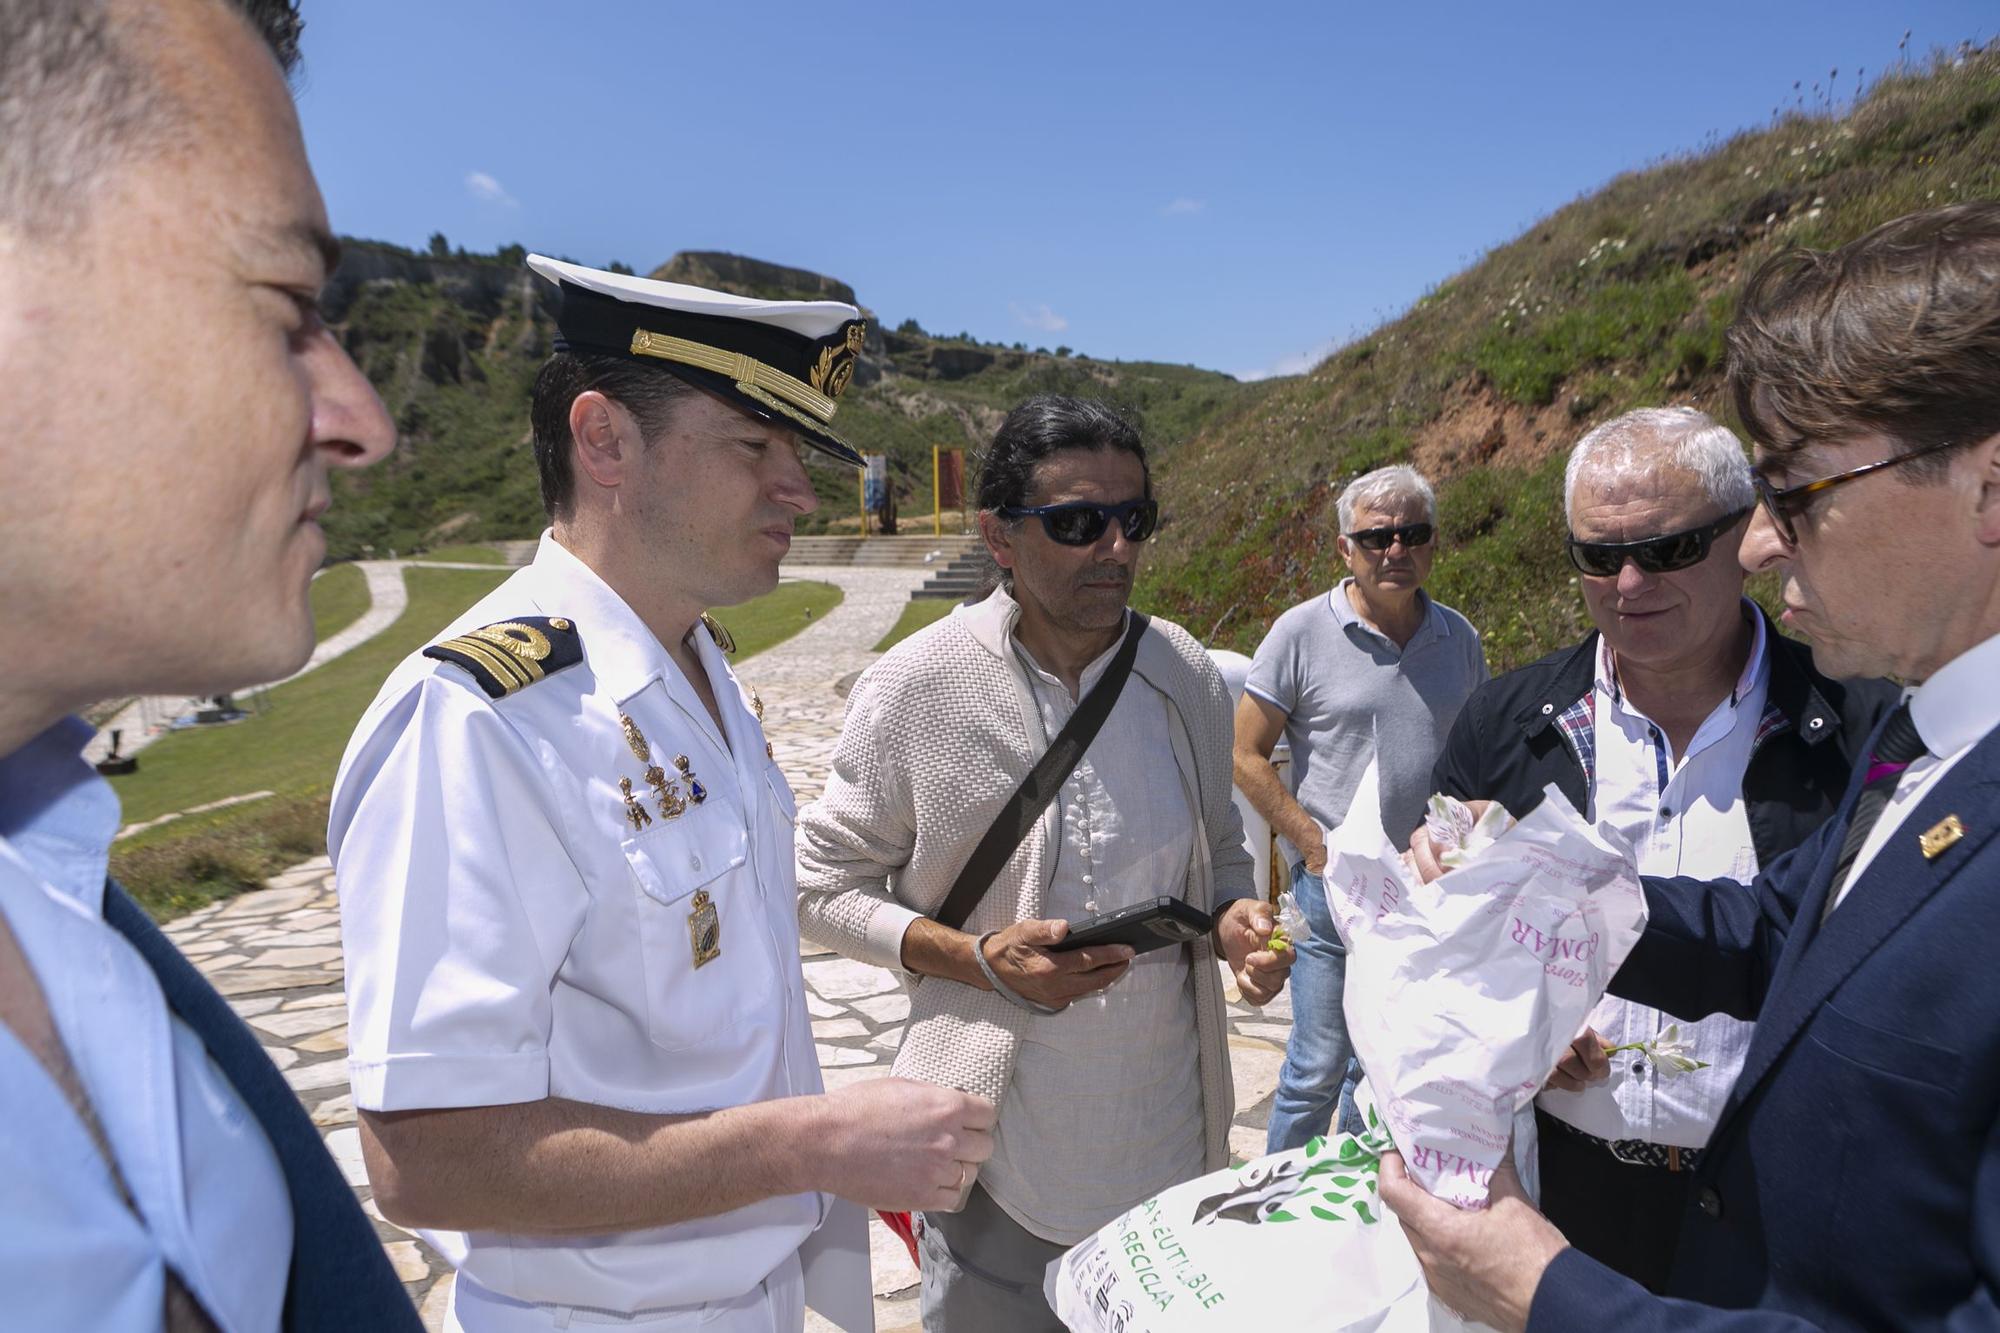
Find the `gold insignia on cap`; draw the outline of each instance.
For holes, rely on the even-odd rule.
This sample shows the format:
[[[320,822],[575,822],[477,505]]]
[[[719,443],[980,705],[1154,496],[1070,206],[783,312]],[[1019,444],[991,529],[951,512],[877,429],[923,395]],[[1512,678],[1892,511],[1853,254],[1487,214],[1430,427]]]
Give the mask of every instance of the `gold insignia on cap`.
[[[810,386],[832,399],[838,399],[849,385],[865,338],[865,321],[856,321],[847,324],[841,345],[823,347],[816,363],[809,373]]]
[[[1958,842],[1967,831],[1958,814],[1951,814],[1918,837],[1920,849],[1926,860],[1934,860]]]

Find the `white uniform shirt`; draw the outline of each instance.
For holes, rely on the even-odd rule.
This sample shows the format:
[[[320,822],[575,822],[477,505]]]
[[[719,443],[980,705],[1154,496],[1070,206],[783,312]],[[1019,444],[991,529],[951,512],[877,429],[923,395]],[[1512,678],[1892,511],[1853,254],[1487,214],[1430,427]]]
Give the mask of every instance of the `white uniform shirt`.
[[[1759,868],[1741,788],[1767,701],[1769,664],[1763,616],[1749,611],[1754,637],[1746,665],[1731,694],[1704,720],[1680,757],[1673,756],[1663,731],[1621,694],[1608,643],[1599,652],[1595,688],[1593,815],[1597,824],[1631,845],[1640,874],[1736,881],[1718,891],[1746,893]],[[1665,1077],[1637,1050],[1614,1054],[1609,1080],[1580,1092],[1545,1090],[1538,1099],[1546,1111],[1596,1137],[1696,1148],[1706,1145],[1747,1055],[1755,1025],[1720,1013],[1693,1022],[1607,994],[1593,1012],[1589,1023],[1610,1045],[1653,1039],[1671,1023],[1710,1067]]]
[[[822,1091],[798,962],[792,795],[741,689],[705,629],[692,636],[725,722],[722,733],[654,634],[593,571],[545,533],[535,559],[437,637],[529,615],[569,619],[581,639],[584,662],[493,700],[458,666],[413,655],[392,674],[351,739],[333,794],[329,840],[342,906],[355,1106],[374,1111],[509,1104],[555,1097],[649,1113],[690,1113]],[[787,1263],[825,1214],[826,1196],[807,1193],[763,1200],[729,1213],[663,1227],[588,1238],[444,1233],[430,1237],[476,1286],[510,1302],[631,1312],[736,1300]],[[665,817],[621,728],[621,712],[635,721],[656,762],[688,793],[674,760],[685,755],[707,798],[676,818]],[[697,970],[689,928],[698,890],[718,912],[720,955]],[[635,832],[618,782],[627,776],[652,822]],[[504,1326],[548,1327],[548,1309]]]
[[[0,1298],[0,1328],[157,1333],[162,1323],[164,1270],[169,1265],[225,1333],[264,1333],[280,1321],[291,1260],[294,1222],[287,1185],[269,1140],[193,1031],[171,1014],[152,970],[125,937],[102,921],[108,847],[119,823],[118,799],[80,756],[94,729],[71,717],[0,761],[0,907],[43,991],[49,1011],[140,1213],[127,1208],[96,1144],[62,1091],[8,1027],[0,1025]]]
[[[1911,719],[1927,750],[1904,770],[1888,803],[1859,850],[1854,865],[1828,910],[1838,907],[1878,853],[1896,833],[1911,810],[1920,804],[1965,754],[2000,723],[2000,636],[1994,636],[1971,648],[1936,672],[1909,695]]]
[[[1185,946],[1142,953],[1108,990],[1080,998],[1060,1013],[1028,1018],[998,1117],[993,1158],[981,1168],[981,1183],[1010,1217],[1036,1235],[1062,1244],[1075,1244],[1121,1211],[1203,1171],[1204,1131],[1194,1001]],[[1171,742],[1166,698],[1134,673],[1089,748],[1056,797],[1061,834],[1042,915],[1074,920],[1182,892],[1194,847],[1193,821]],[[1055,737],[1108,667],[1118,643],[1084,669],[1076,698],[1015,641],[1016,656],[1028,676],[1046,736]]]

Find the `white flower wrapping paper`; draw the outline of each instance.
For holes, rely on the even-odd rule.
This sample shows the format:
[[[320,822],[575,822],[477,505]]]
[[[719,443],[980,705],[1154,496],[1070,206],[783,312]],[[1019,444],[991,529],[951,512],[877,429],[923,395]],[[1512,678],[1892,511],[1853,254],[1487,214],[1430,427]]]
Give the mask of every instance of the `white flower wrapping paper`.
[[[1475,826],[1462,808],[1434,811],[1435,823],[1462,835],[1472,856],[1425,885],[1381,826],[1375,773],[1371,766],[1331,841],[1324,879],[1332,915],[1348,952],[1344,1010],[1356,1053],[1379,1097],[1382,1115],[1413,1177],[1438,1196],[1464,1208],[1484,1207],[1490,1180],[1517,1128],[1530,1132],[1529,1105],[1645,927],[1643,889],[1627,854],[1592,829],[1552,785],[1536,810],[1510,827],[1491,809]]]

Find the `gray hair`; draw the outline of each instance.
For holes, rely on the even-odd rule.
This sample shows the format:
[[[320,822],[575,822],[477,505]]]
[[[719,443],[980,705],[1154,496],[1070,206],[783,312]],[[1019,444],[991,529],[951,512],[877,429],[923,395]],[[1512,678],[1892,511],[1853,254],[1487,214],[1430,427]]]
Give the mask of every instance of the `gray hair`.
[[[1393,500],[1417,500],[1423,503],[1427,521],[1436,522],[1436,497],[1431,483],[1413,467],[1401,463],[1380,468],[1363,475],[1347,485],[1338,497],[1336,508],[1340,532],[1345,533],[1353,530],[1356,512],[1364,508],[1383,507]]]
[[[1636,409],[1596,426],[1575,445],[1566,464],[1564,495],[1566,521],[1573,519],[1574,497],[1579,478],[1585,471],[1629,475],[1667,467],[1691,473],[1724,514],[1750,508],[1756,501],[1745,450],[1737,435],[1705,413],[1687,406]]]
[[[173,132],[178,120],[172,94],[164,87],[149,49],[156,45],[159,16],[147,5],[106,0],[0,0],[0,222],[41,237],[77,223],[93,187],[111,170],[141,154]],[[294,0],[218,0],[254,28],[287,72],[296,64],[300,21]]]

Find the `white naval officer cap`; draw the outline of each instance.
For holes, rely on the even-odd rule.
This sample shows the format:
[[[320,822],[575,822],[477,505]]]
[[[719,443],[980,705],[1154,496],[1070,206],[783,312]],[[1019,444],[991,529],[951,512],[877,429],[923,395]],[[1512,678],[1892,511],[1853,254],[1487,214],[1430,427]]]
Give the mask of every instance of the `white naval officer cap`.
[[[694,286],[593,269],[539,255],[529,255],[527,266],[559,289],[557,350],[615,355],[659,366],[758,418],[790,427],[822,452],[858,468],[861,456],[830,428],[838,400],[851,381],[867,327],[858,308],[842,301],[761,300]]]

